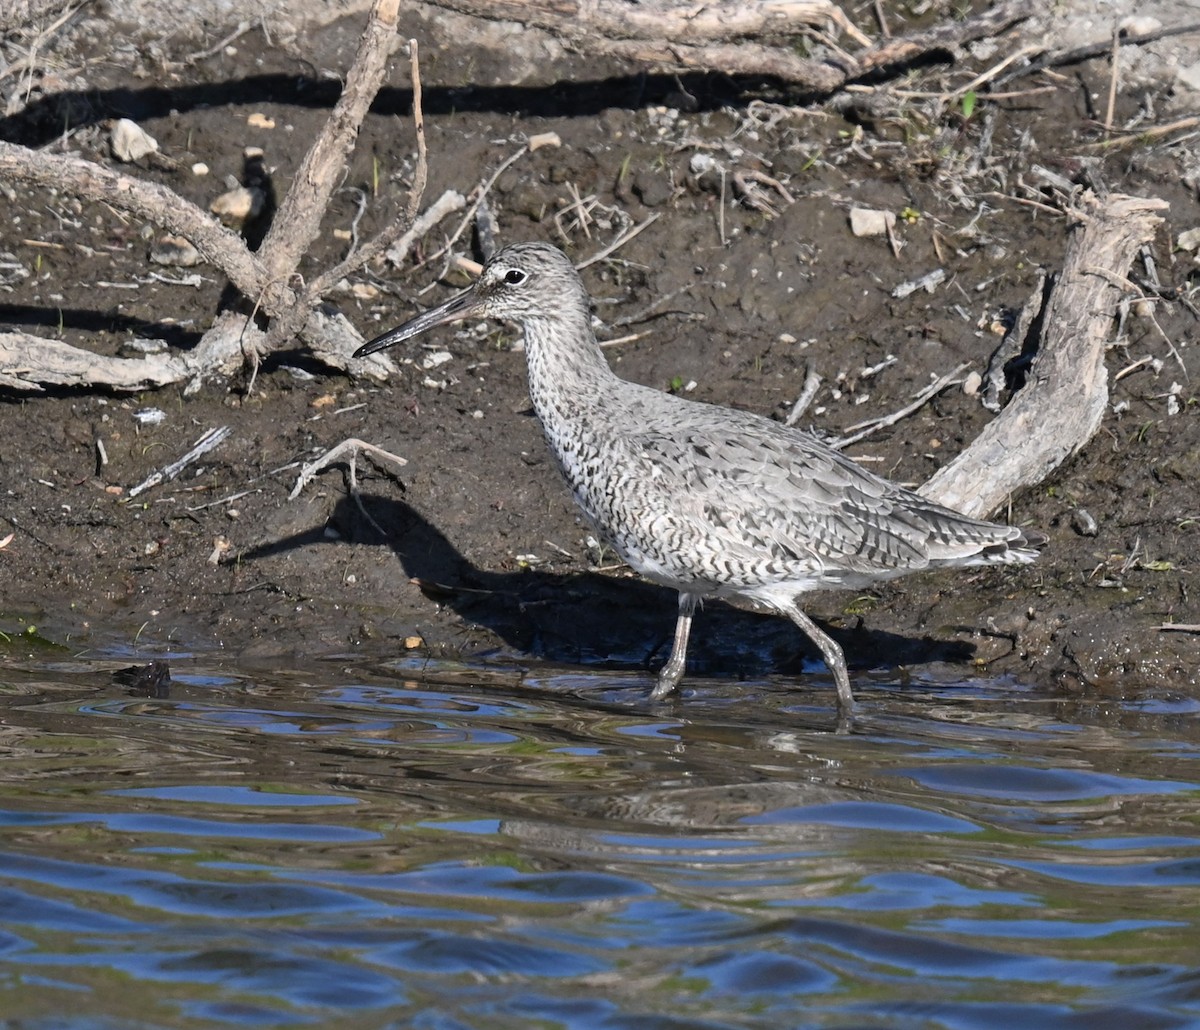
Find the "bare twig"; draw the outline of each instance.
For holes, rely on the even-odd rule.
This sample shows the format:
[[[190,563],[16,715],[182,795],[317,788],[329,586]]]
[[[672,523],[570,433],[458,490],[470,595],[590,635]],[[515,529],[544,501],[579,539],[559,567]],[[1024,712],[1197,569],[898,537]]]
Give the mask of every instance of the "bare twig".
[[[283,278],[291,275],[319,231],[321,221],[356,140],[362,120],[384,79],[394,37],[399,0],[376,0],[353,64],[347,75],[344,89],[323,129],[302,160],[258,253],[271,278]]]
[[[530,151],[527,144],[522,146],[505,160],[493,173],[472,192],[470,201],[458,226],[443,246],[420,262],[417,268],[423,267],[435,261],[448,253],[454,244],[472,223],[477,209],[501,175],[519,159]]]
[[[1200,124],[1200,116],[1189,116],[1164,125],[1148,127],[1132,133],[1086,145],[1082,149],[1089,151],[1106,151],[1133,145],[1150,143],[1165,135],[1193,128]]]
[[[815,397],[821,385],[821,378],[810,361],[806,369],[806,375],[802,390],[785,420],[785,425],[790,427],[795,425],[803,415]]]
[[[654,213],[636,225],[626,230],[613,242],[589,258],[575,265],[577,270],[581,270],[607,258],[613,253],[643,231],[660,217],[660,213]]]
[[[332,463],[346,457],[348,468],[348,481],[349,491],[361,514],[385,538],[388,534],[367,511],[361,500],[356,473],[356,462],[359,452],[392,462],[400,467],[407,465],[407,460],[375,445],[356,438],[348,438],[326,452],[311,463],[304,466],[288,498],[293,501],[319,472]]]
[[[198,63],[220,52],[251,29],[255,23],[248,20],[243,20],[228,34],[220,40],[204,50],[196,52],[187,57],[185,63],[190,65]]]
[[[428,173],[427,150],[423,113],[423,97],[420,70],[418,41],[414,38],[409,38],[408,43],[410,55],[410,79],[412,90],[412,114],[417,150],[417,162],[406,210],[407,220],[410,224],[415,221],[426,186]]]
[[[1016,78],[1026,76],[1052,68],[1078,63],[1104,54],[1109,51],[1112,44],[1110,37],[1103,40],[1050,55],[1026,67],[1014,70],[997,81],[998,86]],[[1142,45],[1173,36],[1200,32],[1200,23],[1189,23],[1181,25],[1169,26],[1152,32],[1141,34],[1127,34],[1120,37],[1121,45]]]
[[[224,426],[207,430],[197,441],[193,448],[180,458],[159,470],[128,491],[127,499],[131,499],[148,489],[164,481],[172,479],[190,464],[218,446],[228,437],[231,428]]]
[[[387,253],[388,259],[397,265],[404,258],[392,256],[398,252],[405,255],[414,241],[422,237],[447,214],[460,208],[464,202],[459,194],[448,191],[422,216],[418,215],[428,176],[427,152],[422,105],[422,96],[417,41],[411,38],[408,42],[410,54],[410,72],[413,95],[412,113],[417,149],[417,162],[403,217],[397,217],[383,230],[357,250],[347,255],[346,259],[314,280],[307,294],[314,301],[325,294],[333,285],[361,268],[381,254]],[[457,205],[452,198],[459,198]]]
[[[1105,133],[1112,132],[1113,119],[1119,79],[1119,72],[1120,30],[1118,26],[1114,26],[1112,37],[1110,78],[1104,125]]]
[[[916,395],[911,403],[888,415],[849,427],[850,435],[840,437],[828,443],[834,449],[842,449],[871,435],[879,430],[892,425],[918,410],[933,397],[947,387],[953,384],[965,369],[969,367],[969,363],[962,363],[953,370],[934,381]]]

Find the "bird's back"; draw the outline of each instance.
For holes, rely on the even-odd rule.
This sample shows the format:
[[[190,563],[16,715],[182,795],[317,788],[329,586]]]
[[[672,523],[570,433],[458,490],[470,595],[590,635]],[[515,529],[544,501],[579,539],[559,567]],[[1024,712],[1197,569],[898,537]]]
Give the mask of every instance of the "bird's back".
[[[866,470],[808,434],[747,412],[704,404],[616,379],[604,396],[582,396],[572,418],[544,420],[548,440],[581,506],[633,567],[659,582],[681,589],[734,594],[787,583],[798,591],[815,587],[858,587],[930,567],[1031,561],[1038,539],[1015,528],[976,520],[933,503]]]

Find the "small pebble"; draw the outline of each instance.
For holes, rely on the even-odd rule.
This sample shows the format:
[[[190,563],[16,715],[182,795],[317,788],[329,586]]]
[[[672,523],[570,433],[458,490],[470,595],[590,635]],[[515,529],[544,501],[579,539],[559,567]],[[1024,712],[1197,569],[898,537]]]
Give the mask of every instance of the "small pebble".
[[[117,160],[128,163],[135,162],[149,154],[159,150],[158,142],[134,122],[128,119],[120,119],[112,126],[110,144],[113,155]]]
[[[861,237],[884,235],[896,223],[896,215],[890,211],[859,208],[852,208],[849,213],[850,227],[854,236]]]
[[[1193,252],[1200,250],[1200,226],[1181,232],[1177,238],[1177,248],[1184,251]]]
[[[178,267],[193,267],[204,261],[196,247],[184,237],[167,235],[158,240],[150,247],[149,260],[155,264]]]
[[[150,339],[138,337],[133,337],[122,341],[118,348],[120,355],[128,357],[146,357],[146,356],[166,353],[168,349],[166,342],[160,339]]]
[[[1136,37],[1150,34],[1158,31],[1163,27],[1163,23],[1155,17],[1144,15],[1131,15],[1122,19],[1117,26],[1122,35]]]
[[[245,222],[258,215],[262,210],[266,196],[259,190],[240,186],[217,197],[210,205],[210,211],[220,219],[222,223],[232,228],[240,228]]]
[[[561,147],[561,139],[557,133],[553,132],[545,132],[530,136],[527,142],[528,148],[531,153],[546,146],[555,147]]]
[[[1095,519],[1085,508],[1077,508],[1072,511],[1071,518],[1071,523],[1076,532],[1083,536],[1094,537],[1098,534],[1098,527]]]
[[[425,357],[421,362],[421,367],[426,370],[435,368],[452,360],[453,356],[451,352],[445,350],[432,352]]]

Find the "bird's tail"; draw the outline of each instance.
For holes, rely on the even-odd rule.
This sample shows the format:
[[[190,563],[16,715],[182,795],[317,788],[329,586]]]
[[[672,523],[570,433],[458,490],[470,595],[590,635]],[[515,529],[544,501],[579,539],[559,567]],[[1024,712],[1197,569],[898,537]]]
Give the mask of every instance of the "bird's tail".
[[[930,565],[945,565],[968,566],[995,564],[1021,564],[1033,562],[1039,557],[1039,550],[1047,541],[1047,537],[1036,531],[973,519],[952,510],[926,502],[919,513],[929,533],[928,541]]]

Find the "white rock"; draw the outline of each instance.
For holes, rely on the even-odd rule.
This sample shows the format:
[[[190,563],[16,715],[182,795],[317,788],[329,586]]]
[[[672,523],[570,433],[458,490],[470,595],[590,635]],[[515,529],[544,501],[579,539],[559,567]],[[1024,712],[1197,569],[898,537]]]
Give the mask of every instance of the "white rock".
[[[1200,249],[1200,227],[1182,231],[1177,238],[1177,245],[1178,249],[1190,252],[1194,252]]]
[[[120,119],[112,126],[110,144],[113,155],[117,160],[128,163],[135,162],[149,154],[158,151],[159,147],[157,141],[134,122],[128,119]]]
[[[557,133],[551,131],[537,134],[530,136],[527,142],[528,148],[531,153],[537,150],[548,146],[557,148],[561,146],[561,139]]]
[[[1189,66],[1178,68],[1176,72],[1176,81],[1180,84],[1193,91],[1200,92],[1200,61]]]
[[[896,215],[890,211],[859,208],[852,208],[849,213],[851,232],[857,237],[884,235],[895,225]]]
[[[264,194],[259,190],[240,186],[217,197],[210,205],[210,211],[214,214],[226,225],[232,227],[239,227],[248,220],[261,212],[265,199]]]
[[[166,266],[185,267],[193,267],[201,263],[203,259],[196,247],[185,238],[167,234],[155,242],[150,248],[149,257],[151,262]]]
[[[1158,31],[1163,27],[1163,23],[1155,17],[1143,15],[1128,15],[1118,23],[1118,29],[1121,34],[1128,36],[1144,36]]]
[[[427,355],[421,362],[421,367],[427,370],[432,369],[452,360],[453,356],[451,352],[442,350],[433,352]]]

